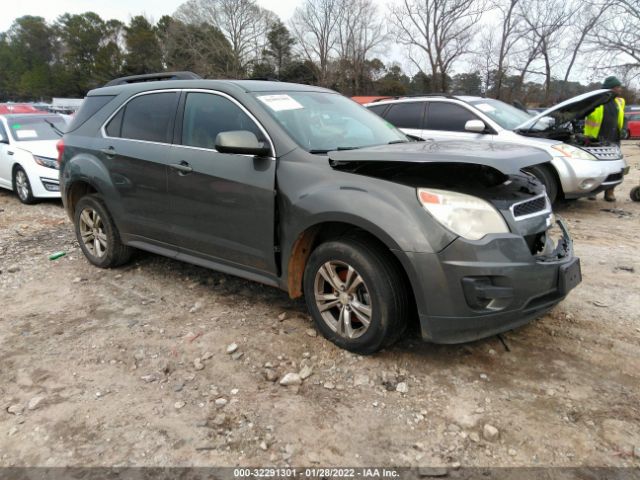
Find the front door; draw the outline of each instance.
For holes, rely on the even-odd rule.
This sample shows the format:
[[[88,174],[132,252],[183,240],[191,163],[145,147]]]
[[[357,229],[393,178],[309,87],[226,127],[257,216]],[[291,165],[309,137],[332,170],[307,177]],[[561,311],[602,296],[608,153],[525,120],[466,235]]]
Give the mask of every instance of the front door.
[[[276,161],[274,157],[258,158],[252,156],[219,153],[215,149],[215,139],[219,132],[242,130],[253,132],[261,141],[268,141],[265,134],[252,117],[234,100],[223,94],[199,92],[187,92],[178,130],[180,134],[172,150],[168,179],[168,188],[171,205],[173,233],[183,253],[267,273],[275,273],[274,235],[275,181]]]
[[[465,126],[468,120],[482,120],[467,108],[461,105],[447,101],[429,101],[425,117],[425,125],[421,135],[422,139],[450,140],[493,141],[493,135],[489,133],[479,133],[466,131]]]

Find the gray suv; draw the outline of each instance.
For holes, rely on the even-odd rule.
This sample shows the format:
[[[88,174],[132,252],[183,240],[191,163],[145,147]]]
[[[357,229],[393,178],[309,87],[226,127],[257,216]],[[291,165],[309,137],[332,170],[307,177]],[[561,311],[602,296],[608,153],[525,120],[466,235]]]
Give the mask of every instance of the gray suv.
[[[159,76],[122,79],[90,92],[59,145],[62,198],[85,256],[96,266],[107,268],[125,263],[134,247],[281,288],[293,298],[303,296],[321,334],[339,346],[358,353],[372,353],[396,341],[415,318],[423,339],[442,343],[470,341],[516,327],[538,317],[562,300],[581,280],[579,260],[573,254],[570,237],[562,221],[555,221],[543,185],[520,169],[549,161],[548,154],[534,148],[487,142],[415,142],[371,112],[335,92],[317,87],[276,82],[187,79]]]

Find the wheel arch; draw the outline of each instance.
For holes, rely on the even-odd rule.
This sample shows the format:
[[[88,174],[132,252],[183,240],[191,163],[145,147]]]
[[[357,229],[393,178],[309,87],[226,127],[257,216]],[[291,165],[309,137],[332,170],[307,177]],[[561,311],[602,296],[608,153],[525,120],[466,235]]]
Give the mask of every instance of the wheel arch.
[[[76,206],[78,202],[83,196],[94,193],[100,193],[99,189],[90,181],[84,178],[79,178],[65,188],[64,203],[68,216],[73,220]]]
[[[343,238],[356,237],[363,238],[381,245],[394,258],[410,285],[412,285],[411,278],[413,273],[408,271],[408,262],[396,242],[377,227],[367,222],[359,222],[342,219],[343,220],[327,220],[314,223],[301,230],[296,236],[285,262],[286,282],[286,289],[292,299],[302,296],[302,282],[306,265],[311,252],[320,244],[328,241]]]

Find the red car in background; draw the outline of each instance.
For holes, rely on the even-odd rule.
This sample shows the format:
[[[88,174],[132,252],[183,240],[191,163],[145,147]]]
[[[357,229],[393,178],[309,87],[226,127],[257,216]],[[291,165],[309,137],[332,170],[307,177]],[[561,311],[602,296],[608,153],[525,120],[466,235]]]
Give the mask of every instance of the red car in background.
[[[624,139],[629,138],[640,138],[640,111],[630,111],[625,113],[625,128],[623,132],[622,131],[622,136]]]
[[[28,104],[12,103],[0,103],[0,114],[20,114],[37,113],[41,114],[44,111],[39,110],[32,105]]]

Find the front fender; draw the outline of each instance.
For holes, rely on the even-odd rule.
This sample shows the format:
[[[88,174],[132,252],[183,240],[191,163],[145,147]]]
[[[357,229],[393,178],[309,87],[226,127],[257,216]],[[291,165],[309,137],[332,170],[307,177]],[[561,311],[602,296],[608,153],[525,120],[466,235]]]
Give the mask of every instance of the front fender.
[[[376,178],[332,170],[314,170],[308,164],[281,164],[278,174],[279,193],[278,197],[279,229],[281,256],[282,286],[291,290],[291,282],[296,283],[296,279],[289,280],[290,263],[293,255],[298,259],[297,244],[310,230],[320,231],[325,225],[338,223],[360,228],[376,238],[394,253],[403,265],[411,280],[415,275],[404,252],[430,253],[440,251],[456,238],[426,213],[419,203],[415,188]],[[294,270],[300,271],[300,266]]]

